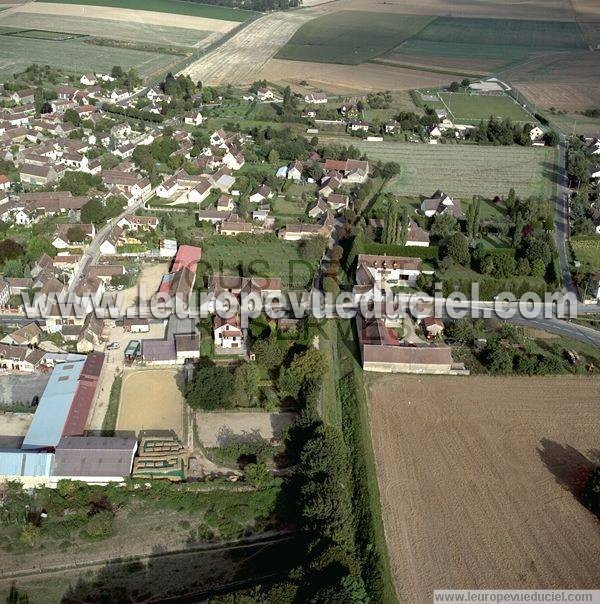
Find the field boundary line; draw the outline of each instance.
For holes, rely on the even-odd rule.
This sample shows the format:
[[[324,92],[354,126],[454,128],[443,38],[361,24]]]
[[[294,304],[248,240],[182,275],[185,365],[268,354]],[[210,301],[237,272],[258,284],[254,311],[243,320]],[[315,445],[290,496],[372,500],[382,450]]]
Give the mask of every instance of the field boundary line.
[[[448,112],[452,117],[454,122],[456,122],[458,119],[451,110],[445,101],[440,93],[438,93],[438,97]]]

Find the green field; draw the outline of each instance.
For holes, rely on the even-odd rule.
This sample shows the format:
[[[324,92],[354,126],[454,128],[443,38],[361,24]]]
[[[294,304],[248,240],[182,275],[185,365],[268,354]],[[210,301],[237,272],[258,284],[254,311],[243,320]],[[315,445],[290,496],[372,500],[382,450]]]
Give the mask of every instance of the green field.
[[[396,46],[416,33],[430,21],[432,17],[386,13],[374,13],[363,11],[342,11],[320,17],[305,24],[293,35],[291,39],[278,53],[276,57],[282,59],[348,64],[359,64],[379,56]]]
[[[490,117],[509,118],[515,122],[526,122],[533,123],[537,120],[508,95],[497,96],[477,95],[462,93],[440,93],[439,96],[443,104],[448,111],[452,120],[458,123],[477,123]]]
[[[97,6],[150,11],[185,15],[231,21],[243,22],[258,14],[257,12],[210,5],[205,5],[194,2],[182,0],[60,0],[60,4],[72,4]],[[52,0],[38,0],[39,2],[56,3]]]
[[[284,288],[289,289],[303,289],[311,282],[317,262],[311,262],[309,267],[302,259],[297,243],[278,240],[275,235],[249,235],[239,237],[227,237],[215,236],[204,239],[202,243],[203,252],[199,270],[205,274],[219,273],[238,274],[241,268],[244,275],[281,277]]]
[[[176,27],[153,25],[136,22],[113,21],[103,19],[70,17],[31,13],[14,13],[3,19],[3,25],[19,28],[28,28],[36,30],[50,30],[54,32],[63,32],[121,40],[148,43],[167,46],[182,46],[191,47],[207,37],[212,32]]]
[[[497,195],[507,195],[511,187],[521,196],[542,195],[547,198],[554,192],[555,149],[541,147],[502,147],[450,144],[429,145],[393,142],[368,142],[346,137],[323,137],[323,141],[352,144],[368,155],[371,160],[394,161],[401,165],[401,174],[390,182],[387,189],[396,194],[407,196],[429,195],[439,188],[448,194],[461,198],[477,195],[492,198]]]
[[[578,237],[572,237],[570,241],[575,257],[583,264],[588,265],[594,269],[600,269],[600,236],[580,236]]]
[[[20,72],[33,63],[38,63],[60,68],[66,67],[71,71],[81,73],[88,71],[101,72],[109,72],[113,65],[121,65],[124,69],[135,68],[144,78],[159,70],[167,69],[178,57],[150,52],[110,47],[104,47],[88,44],[81,38],[62,41],[46,40],[0,35],[0,79]]]
[[[473,69],[477,69],[477,61],[491,62],[497,67],[526,59],[532,52],[586,49],[588,45],[577,22],[500,19],[485,19],[450,17],[438,17],[412,37],[401,44],[390,53],[389,59],[401,60],[402,55],[430,57],[435,66],[436,58],[447,64],[450,59],[471,61]]]

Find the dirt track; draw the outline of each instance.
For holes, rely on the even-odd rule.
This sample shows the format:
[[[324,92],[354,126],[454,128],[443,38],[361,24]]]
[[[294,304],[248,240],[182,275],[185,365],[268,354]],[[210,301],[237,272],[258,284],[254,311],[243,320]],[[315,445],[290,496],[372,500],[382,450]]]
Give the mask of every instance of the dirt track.
[[[144,430],[173,430],[181,439],[183,435],[183,397],[176,383],[177,370],[169,369],[157,369],[126,372],[123,381],[117,424],[117,430],[140,432]]]
[[[183,70],[184,74],[191,76],[194,81],[199,80],[207,84],[238,83],[236,84],[250,83],[256,80],[260,69],[291,37],[299,27],[316,16],[312,11],[304,10],[269,14],[254,21],[220,46]]]
[[[574,497],[593,465],[600,462],[598,399],[600,381],[577,377],[531,378],[462,378],[387,376],[369,380],[371,425],[386,532],[394,580],[403,602],[430,602],[433,588],[598,588],[600,584],[600,532],[598,522]]]

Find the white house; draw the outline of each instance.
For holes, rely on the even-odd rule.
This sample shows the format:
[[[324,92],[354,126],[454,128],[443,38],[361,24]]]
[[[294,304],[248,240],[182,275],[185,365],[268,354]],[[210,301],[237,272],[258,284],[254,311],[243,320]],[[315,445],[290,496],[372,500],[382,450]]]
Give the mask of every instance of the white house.
[[[83,75],[82,76],[79,81],[85,86],[93,86],[97,83],[97,79],[94,73],[88,73]]]
[[[257,99],[262,102],[264,102],[269,101],[274,99],[274,95],[272,91],[268,88],[259,88],[257,92]]]
[[[243,347],[243,334],[240,325],[240,319],[236,316],[228,319],[218,316],[214,317],[213,329],[214,343],[217,347],[229,349],[239,349]]]
[[[531,129],[529,134],[531,139],[532,143],[539,143],[543,142],[544,135],[544,131],[538,126],[536,126]]]
[[[424,199],[421,204],[421,210],[424,215],[428,217],[431,217],[437,214],[449,213],[458,218],[462,217],[462,212],[460,204],[458,201],[453,199],[442,191],[438,190],[428,199]]]
[[[287,172],[287,176],[286,176],[288,180],[294,180],[298,181],[301,179],[303,168],[303,164],[298,159],[292,163]]]
[[[171,197],[177,192],[178,188],[178,180],[176,175],[172,175],[166,179],[157,187],[156,191],[156,195],[161,198],[166,199]]]
[[[253,203],[261,203],[273,197],[273,194],[271,190],[266,184],[262,184],[256,189],[252,193],[249,198],[249,201]]]
[[[200,126],[203,122],[204,119],[200,111],[196,110],[192,110],[185,114],[184,123],[189,125],[196,126]]]
[[[211,189],[211,183],[206,179],[204,179],[188,192],[187,197],[188,202],[193,203],[200,203],[206,199],[210,195]]]

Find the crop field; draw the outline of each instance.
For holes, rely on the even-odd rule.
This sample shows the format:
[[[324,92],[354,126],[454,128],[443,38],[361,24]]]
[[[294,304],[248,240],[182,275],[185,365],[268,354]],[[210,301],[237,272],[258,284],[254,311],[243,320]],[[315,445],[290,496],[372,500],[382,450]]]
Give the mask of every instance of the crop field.
[[[97,6],[114,8],[177,14],[191,16],[242,22],[251,18],[257,14],[253,11],[242,10],[218,6],[207,5],[181,0],[60,0],[59,4],[69,4],[91,6]],[[52,0],[37,0],[42,3],[57,4]]]
[[[287,44],[277,53],[276,58],[283,59],[350,64],[359,64],[379,56],[413,35],[428,24],[431,18],[426,16],[374,13],[359,11],[339,11],[316,19],[305,24],[295,33]]]
[[[588,474],[600,461],[597,437],[600,428],[597,406],[598,380],[581,376],[537,378],[388,376],[368,379],[369,414],[386,537],[393,577],[402,602],[431,602],[433,589],[495,589],[510,585],[512,589],[597,588],[600,546],[597,519],[575,499]]]
[[[584,264],[588,265],[593,269],[600,269],[600,237],[596,236],[579,236],[577,237],[572,237],[570,240],[573,251],[577,259]]]
[[[385,58],[393,61],[422,62],[426,59],[434,66],[493,71],[494,69],[524,60],[533,53],[586,49],[588,45],[577,23],[573,21],[539,21],[512,19],[484,19],[448,17],[440,17],[430,23],[417,34],[393,49]]]
[[[66,67],[75,72],[84,72],[88,71],[107,72],[115,65],[119,65],[126,69],[133,67],[143,76],[147,76],[158,70],[167,68],[174,60],[173,56],[137,50],[95,46],[87,43],[82,39],[55,40],[39,39],[0,35],[0,78],[5,78],[24,69],[32,63],[46,64],[55,67]]]
[[[536,119],[532,116],[508,95],[495,96],[464,94],[466,93],[440,93],[438,96],[449,113],[452,120],[458,123],[478,123],[491,117],[509,118],[515,122],[524,122],[535,123]]]
[[[62,16],[37,13],[14,13],[2,19],[2,25],[18,28],[28,28],[32,30],[50,30],[56,34],[63,33],[74,33],[82,35],[103,37],[112,39],[155,44],[160,45],[192,47],[209,36],[212,32],[189,28],[153,25],[137,21],[133,22],[99,19],[87,17],[83,19],[73,16]]]
[[[199,268],[204,274],[223,273],[238,273],[241,267],[244,275],[281,277],[285,289],[303,289],[311,282],[316,266],[315,262],[307,263],[302,259],[297,243],[282,241],[271,235],[263,236],[244,236],[243,242],[234,237],[223,237],[215,236],[204,240],[202,245],[203,253]]]
[[[470,197],[476,194],[491,198],[497,195],[507,195],[511,187],[521,196],[541,195],[548,198],[553,192],[555,179],[555,149],[539,147],[499,147],[449,144],[429,145],[394,142],[368,142],[346,137],[321,137],[323,141],[350,144],[358,148],[372,160],[395,161],[401,166],[401,173],[389,183],[388,190],[402,196],[428,195],[441,188],[448,194],[458,197]]]
[[[117,430],[139,432],[145,430],[173,430],[179,437],[183,439],[183,410],[184,400],[176,381],[178,371],[170,369],[145,370],[126,373],[123,379],[117,424]]]

